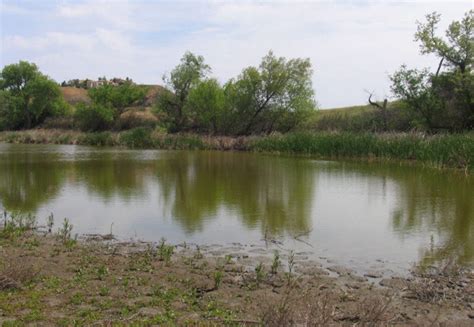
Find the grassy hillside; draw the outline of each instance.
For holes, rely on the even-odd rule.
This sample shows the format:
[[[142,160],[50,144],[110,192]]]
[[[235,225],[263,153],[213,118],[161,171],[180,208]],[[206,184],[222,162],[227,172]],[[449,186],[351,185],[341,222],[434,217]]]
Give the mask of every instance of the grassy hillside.
[[[380,132],[388,130],[393,131],[408,131],[412,129],[406,111],[402,107],[398,101],[388,103],[386,118],[387,129],[384,128],[384,123],[382,111],[370,105],[363,105],[330,109],[320,110],[302,127],[307,130],[324,131],[339,131],[362,132]]]
[[[335,115],[350,115],[350,116],[354,115],[358,115],[363,113],[372,112],[376,110],[373,106],[367,104],[367,105],[352,106],[346,107],[342,107],[326,109],[322,109],[318,112],[321,117]]]
[[[90,103],[91,101],[90,96],[89,98],[87,90],[81,88],[71,87],[67,86],[69,87],[62,87],[60,88],[64,98],[66,102],[72,105],[82,102],[86,103]]]

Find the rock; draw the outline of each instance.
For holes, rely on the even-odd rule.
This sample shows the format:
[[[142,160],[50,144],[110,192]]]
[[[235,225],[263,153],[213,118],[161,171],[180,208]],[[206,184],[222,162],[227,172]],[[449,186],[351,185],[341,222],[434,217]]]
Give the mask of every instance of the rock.
[[[359,289],[360,287],[360,285],[356,283],[346,283],[345,286],[352,289]]]
[[[347,268],[340,266],[331,266],[327,268],[328,270],[336,273],[340,275],[350,275],[354,272],[353,271]]]
[[[469,313],[468,316],[470,319],[474,319],[474,313]]]
[[[355,281],[360,283],[365,282],[369,281],[366,279],[368,278],[366,278],[362,276],[355,275],[351,275],[350,278]]]
[[[382,273],[381,273],[377,271],[370,271],[366,273],[365,272],[364,276],[370,278],[381,278],[383,277]]]

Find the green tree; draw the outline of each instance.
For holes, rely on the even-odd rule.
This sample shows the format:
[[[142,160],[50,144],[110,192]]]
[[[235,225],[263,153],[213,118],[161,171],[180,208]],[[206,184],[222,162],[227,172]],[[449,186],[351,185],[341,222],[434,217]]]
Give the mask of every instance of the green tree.
[[[186,104],[186,109],[185,111],[191,122],[192,127],[202,132],[217,134],[225,133],[228,115],[226,97],[223,89],[215,79],[208,79],[198,83],[195,87],[190,90]]]
[[[392,92],[406,104],[416,117],[422,117],[424,126],[431,130],[440,128],[454,130],[470,129],[474,128],[474,105],[473,101],[474,83],[473,71],[474,51],[474,10],[469,10],[462,20],[452,22],[446,31],[446,39],[436,35],[436,30],[440,21],[440,15],[435,12],[426,16],[426,22],[418,22],[418,28],[414,39],[419,42],[421,54],[433,54],[439,57],[440,61],[436,73],[431,73],[427,70],[408,69],[404,64],[400,70],[391,76],[392,86]],[[443,66],[446,70],[442,71]]]
[[[196,85],[210,72],[210,68],[204,61],[204,57],[195,55],[187,51],[181,59],[181,63],[173,69],[169,76],[164,76],[163,79],[166,85],[166,90],[158,99],[156,110],[159,114],[164,113],[166,122],[170,131],[174,132],[179,131],[186,127],[187,121],[186,122],[185,109],[186,103],[190,90]]]
[[[442,110],[442,105],[440,100],[432,86],[432,76],[428,69],[409,69],[406,65],[402,65],[401,68],[390,77],[392,82],[391,91],[399,98],[401,98],[412,111],[414,118],[413,124],[416,126],[426,126],[430,129],[434,128],[436,115]]]
[[[21,61],[17,64],[6,65],[0,73],[0,127],[11,129],[31,128],[43,122],[47,117],[57,115],[64,112],[66,106],[57,83],[41,73],[38,69],[36,65],[25,61]]]
[[[146,89],[142,87],[136,85],[131,82],[126,82],[122,84],[117,86],[107,84],[103,85],[96,88],[89,89],[88,93],[93,102],[98,105],[112,107],[116,110],[118,114],[122,113],[126,107],[130,106],[138,102],[143,101],[146,93]]]
[[[236,133],[245,135],[255,133],[269,133],[273,131],[287,132],[293,128],[315,109],[314,93],[311,80],[312,71],[309,59],[295,59],[287,60],[283,57],[276,57],[271,50],[263,59],[259,67],[248,67],[241,73],[237,79],[229,81],[225,87],[227,96],[232,107],[231,109],[236,116]]]
[[[420,50],[422,54],[434,54],[440,57],[440,65],[444,63],[448,66],[454,69],[459,69],[463,74],[467,71],[472,70],[472,66],[474,58],[474,43],[473,39],[474,27],[474,10],[469,10],[461,21],[455,21],[451,23],[446,31],[446,40],[436,35],[436,30],[441,18],[440,14],[434,12],[426,16],[426,22],[418,22],[418,27],[414,39],[420,43]]]

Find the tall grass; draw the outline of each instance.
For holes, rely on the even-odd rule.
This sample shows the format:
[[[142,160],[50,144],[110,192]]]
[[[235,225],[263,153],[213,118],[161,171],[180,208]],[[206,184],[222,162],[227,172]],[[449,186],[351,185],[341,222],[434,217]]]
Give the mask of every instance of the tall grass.
[[[377,158],[395,160],[414,160],[425,163],[431,166],[443,168],[447,167],[460,168],[471,171],[474,160],[474,134],[456,134],[429,136],[421,134],[380,134],[358,133],[334,133],[324,132],[322,133],[300,133],[271,136],[255,139],[249,148],[254,151],[273,152],[296,153],[310,155],[325,158]]]
[[[374,158],[403,161],[407,160],[421,162],[429,166],[441,168],[459,168],[468,171],[473,170],[474,158],[474,133],[429,135],[418,133],[387,133],[383,134],[371,133],[341,132],[301,132],[289,134],[264,136],[240,137],[236,138],[216,136],[206,136],[190,134],[168,134],[146,128],[137,128],[119,133],[108,132],[96,133],[85,133],[55,130],[40,130],[9,132],[0,133],[0,142],[17,143],[40,143],[73,144],[101,146],[120,146],[134,148],[197,150],[224,150],[291,153],[307,155],[322,158]]]

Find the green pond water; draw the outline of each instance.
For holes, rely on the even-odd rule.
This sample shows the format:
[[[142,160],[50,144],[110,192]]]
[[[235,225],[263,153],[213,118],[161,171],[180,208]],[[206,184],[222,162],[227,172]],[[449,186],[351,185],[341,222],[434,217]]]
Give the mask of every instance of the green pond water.
[[[434,263],[447,259],[466,264],[474,263],[474,179],[460,173],[393,164],[322,161],[308,158],[276,156],[248,153],[188,151],[150,151],[74,146],[0,144],[0,209],[11,212],[32,213],[42,223],[50,213],[54,213],[57,228],[64,217],[70,218],[76,233],[109,233],[111,229],[119,238],[158,241],[163,237],[172,242],[231,245],[235,243],[264,247],[271,238],[273,246],[303,252],[310,257],[332,264],[348,265],[360,271],[381,267],[395,271],[403,271],[415,263]]]

